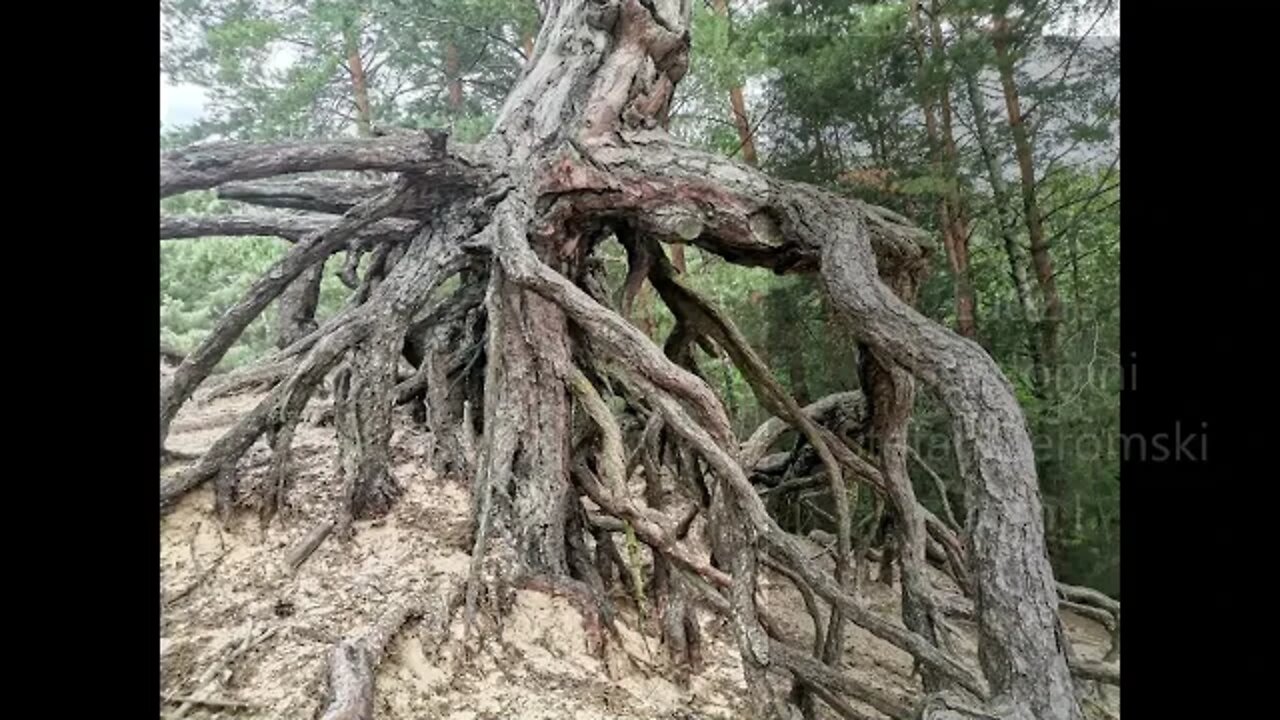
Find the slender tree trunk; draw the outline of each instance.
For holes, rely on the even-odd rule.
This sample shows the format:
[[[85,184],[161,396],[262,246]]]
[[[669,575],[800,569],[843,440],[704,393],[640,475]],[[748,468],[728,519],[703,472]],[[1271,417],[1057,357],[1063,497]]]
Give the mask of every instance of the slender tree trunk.
[[[1031,254],[1044,311],[1040,320],[1043,358],[1049,373],[1047,390],[1052,398],[1058,348],[1058,336],[1062,310],[1061,300],[1056,283],[1054,267],[1044,231],[1037,197],[1033,153],[1024,117],[1020,107],[1020,97],[1015,77],[1015,62],[1010,50],[1011,39],[1008,19],[1002,15],[996,18],[993,36],[998,71],[1004,96],[1009,126],[1013,140],[1019,169],[1024,219],[1029,235]]]
[[[353,34],[348,38],[348,66],[352,88],[353,98],[356,110],[357,132],[362,137],[369,137],[372,133],[372,114],[368,90],[368,80],[360,53],[358,37]]]
[[[307,271],[287,287],[278,300],[275,345],[281,350],[318,328],[315,317],[325,267],[321,265]],[[350,30],[346,35],[347,62],[356,114],[357,133],[361,137],[371,137],[372,116],[368,92],[368,83],[360,53],[358,33]]]
[[[743,89],[740,84],[734,84],[729,90],[730,102],[734,124],[738,132],[743,161],[754,168],[758,165],[758,158],[748,113],[746,109]],[[729,9],[728,0],[712,0],[714,10],[728,22],[729,18]]]
[[[526,67],[532,66],[535,47],[535,35],[531,32],[523,32],[521,39],[521,46],[526,59]]]
[[[461,76],[461,62],[458,48],[455,43],[449,42],[446,46],[445,68],[446,78],[448,85],[448,102],[450,110],[455,113],[460,112],[463,104],[463,90]]]
[[[937,93],[940,107],[942,155],[948,187],[948,203],[950,223],[948,257],[956,282],[955,297],[959,328],[962,335],[971,338],[977,338],[977,303],[970,272],[969,219],[960,183],[960,161],[952,126],[951,78],[941,30],[937,0],[932,0],[930,16],[930,36],[932,44],[932,54],[938,66],[943,69]]]
[[[1012,37],[1008,18],[1001,13],[995,17],[992,39],[995,50],[997,68],[1005,101],[1007,115],[1019,169],[1024,220],[1028,231],[1032,262],[1041,296],[1043,312],[1040,317],[1040,338],[1044,385],[1041,389],[1044,410],[1038,427],[1042,440],[1047,439],[1051,452],[1042,454],[1041,461],[1044,490],[1048,501],[1047,526],[1050,547],[1060,553],[1061,532],[1069,519],[1069,510],[1065,502],[1065,484],[1056,455],[1060,450],[1060,427],[1055,418],[1058,402],[1059,332],[1062,315],[1062,304],[1056,281],[1054,265],[1045,234],[1037,196],[1033,152],[1020,101],[1015,75],[1015,60],[1011,50]]]
[[[943,105],[943,124],[939,124],[932,85],[928,70],[929,59],[925,45],[925,31],[921,21],[919,3],[911,2],[910,14],[913,27],[912,36],[919,68],[918,81],[921,104],[926,123],[926,133],[935,171],[939,177],[947,186],[938,201],[937,210],[938,220],[954,284],[954,300],[958,331],[966,337],[975,338],[977,334],[974,297],[969,275],[967,224],[959,202],[958,179],[952,161],[955,148],[950,129],[950,102],[939,100],[936,105]],[[944,86],[938,95],[949,95]],[[934,51],[940,58],[940,50],[935,47]]]
[[[1038,391],[1047,384],[1039,339],[1035,336],[1038,326],[1037,311],[1023,259],[1013,226],[1016,222],[1009,195],[989,126],[986,106],[978,81],[976,69],[972,68],[965,71],[965,81],[969,100],[973,111],[975,134],[992,190],[995,217],[993,225],[1002,242],[1009,265],[1010,275],[1021,314],[1028,330],[1027,343],[1033,371],[1033,380]]]

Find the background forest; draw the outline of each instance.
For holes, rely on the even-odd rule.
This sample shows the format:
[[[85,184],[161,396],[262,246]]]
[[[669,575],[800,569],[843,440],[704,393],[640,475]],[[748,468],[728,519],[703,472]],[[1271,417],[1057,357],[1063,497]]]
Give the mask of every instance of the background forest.
[[[672,131],[687,141],[763,168],[775,176],[813,183],[893,208],[934,233],[934,269],[920,295],[920,311],[982,344],[1014,383],[1036,442],[1052,560],[1059,579],[1119,596],[1119,3],[1088,0],[857,2],[850,0],[696,0],[692,66],[679,88],[670,120]],[[383,127],[445,127],[463,141],[480,137],[522,69],[539,22],[533,0],[165,0],[162,4],[162,77],[204,90],[203,114],[193,122],[161,128],[162,148],[215,139],[260,140],[373,134]],[[689,247],[682,253],[687,281],[728,311],[801,403],[859,384],[854,342],[827,310],[821,287],[811,279],[743,269]],[[217,319],[288,246],[276,237],[239,237],[160,242],[160,344],[186,352],[208,333]],[[911,471],[919,498],[940,516],[964,521],[963,499],[942,407],[922,392],[913,421]],[[716,381],[740,432],[766,419],[746,383],[728,361],[705,357],[701,365]],[[273,311],[253,325],[224,360],[223,370],[250,362],[277,344]],[[791,526],[824,525],[822,489],[772,507]],[[348,297],[339,255],[320,278],[317,318],[332,314]],[[632,319],[654,338],[664,337],[672,321],[646,291],[637,300]],[[230,213],[234,202],[195,193],[162,201],[164,212]],[[617,288],[626,270],[625,253],[615,246],[609,269]],[[1019,18],[993,30],[977,22],[993,15]],[[859,518],[878,511],[861,506]]]

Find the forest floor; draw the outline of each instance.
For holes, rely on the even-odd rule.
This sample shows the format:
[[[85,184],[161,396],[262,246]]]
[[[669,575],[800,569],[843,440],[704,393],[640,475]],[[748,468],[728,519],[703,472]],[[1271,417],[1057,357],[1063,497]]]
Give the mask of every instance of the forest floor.
[[[375,621],[392,603],[413,593],[464,582],[470,562],[467,545],[468,490],[461,482],[434,476],[424,455],[429,438],[402,414],[393,439],[397,477],[407,490],[391,514],[380,521],[355,523],[353,537],[345,541],[331,535],[296,572],[289,572],[284,557],[312,528],[333,518],[341,494],[332,470],[337,451],[332,427],[302,424],[295,435],[294,474],[287,509],[263,532],[254,507],[239,508],[225,527],[216,517],[211,486],[192,491],[161,519],[161,714],[194,718],[316,718],[326,701],[329,655],[336,642]],[[464,657],[462,612],[457,612],[443,638],[420,623],[408,623],[390,644],[376,675],[375,717],[390,720],[486,720],[725,719],[742,717],[747,695],[731,630],[708,611],[699,613],[704,635],[704,668],[682,689],[664,669],[665,654],[652,627],[643,634],[633,602],[616,596],[623,643],[600,658],[589,652],[581,615],[568,600],[532,590],[517,590],[514,604],[495,632],[483,618],[481,632],[494,632],[476,652]],[[909,655],[855,627],[850,627],[843,666],[866,682],[903,693],[919,690]],[[184,452],[202,452],[261,397],[250,393],[205,403],[199,393],[174,421],[168,446]],[[784,579],[767,575],[762,579],[764,603],[798,645],[811,646],[812,626],[799,594]],[[1082,658],[1099,659],[1108,649],[1108,633],[1099,624],[1067,613],[1067,632]],[[261,441],[240,466],[241,492],[251,505],[254,489],[267,472],[268,448]],[[900,623],[898,587],[866,581],[863,596],[876,611]],[[1099,717],[1119,717],[1119,691],[1098,689]],[[959,649],[976,659],[973,626],[957,621]],[[957,592],[949,579],[939,571],[931,578],[941,590]],[[212,702],[183,708],[181,699],[195,696]],[[248,645],[224,667],[219,667],[236,645]],[[815,543],[812,555],[821,559],[824,551]]]

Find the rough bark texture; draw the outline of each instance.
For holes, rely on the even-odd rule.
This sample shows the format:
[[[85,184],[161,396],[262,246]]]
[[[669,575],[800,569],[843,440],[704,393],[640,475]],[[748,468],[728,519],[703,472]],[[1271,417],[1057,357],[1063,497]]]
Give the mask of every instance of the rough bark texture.
[[[1008,122],[1018,164],[1024,222],[1027,228],[1032,262],[1041,297],[1040,330],[1040,356],[1044,366],[1040,394],[1050,411],[1043,419],[1044,427],[1040,431],[1046,437],[1058,437],[1053,413],[1059,398],[1058,378],[1059,332],[1062,320],[1062,304],[1056,281],[1056,273],[1044,229],[1042,214],[1038,198],[1032,145],[1015,76],[1015,59],[1012,48],[1013,37],[1009,19],[1001,12],[995,17],[992,35],[997,68],[1004,97]],[[1051,543],[1058,539],[1068,517],[1068,509],[1061,501],[1065,495],[1065,480],[1051,454],[1041,462],[1046,495],[1060,502],[1048,514],[1048,533]]]
[[[1020,179],[1024,219],[1028,230],[1033,263],[1042,296],[1044,312],[1041,321],[1045,359],[1052,367],[1057,347],[1057,333],[1061,320],[1061,301],[1056,284],[1056,278],[1045,235],[1037,196],[1033,154],[1025,117],[1021,109],[1020,96],[1014,75],[1014,60],[1010,46],[1012,40],[1008,19],[1001,15],[996,18],[992,39],[996,52],[996,63],[1004,96],[1009,127],[1013,138]]]
[[[955,285],[954,294],[958,332],[968,338],[976,338],[976,303],[969,273],[968,224],[958,189],[952,186],[959,181],[955,166],[956,148],[951,129],[951,104],[947,86],[930,75],[929,64],[939,62],[941,36],[935,21],[931,21],[930,30],[934,46],[932,59],[925,51],[925,30],[921,21],[921,3],[911,2],[909,6],[913,29],[912,36],[919,66],[918,76],[922,95],[921,103],[926,121],[926,133],[938,178],[949,187],[938,200],[938,220],[949,265]],[[931,18],[936,18],[936,3],[932,3]],[[937,120],[940,109],[941,123]]]
[[[1038,326],[1036,307],[1027,276],[1021,249],[1018,244],[1014,226],[1016,220],[1010,203],[1009,194],[991,135],[985,100],[979,87],[977,70],[966,69],[964,73],[967,94],[973,111],[974,133],[992,191],[995,215],[994,226],[1002,242],[1020,310],[1029,328]],[[1037,388],[1043,388],[1047,383],[1039,342],[1032,336],[1028,342],[1028,353],[1033,365],[1033,378]]]
[[[215,236],[273,236],[296,243],[311,235],[325,231],[333,225],[333,218],[318,214],[257,212],[252,214],[204,216],[200,215],[160,216],[160,240]],[[411,239],[415,226],[411,221],[389,219],[369,224],[355,232],[352,242],[364,246],[383,242],[406,242]],[[349,203],[339,211],[346,212],[358,203]],[[375,197],[377,192],[368,194],[364,199]],[[380,191],[387,187],[381,184]]]
[[[352,267],[353,307],[275,355],[271,362],[297,361],[293,370],[269,376],[271,393],[187,473],[162,485],[161,507],[233,464],[263,432],[272,440],[279,489],[287,486],[288,446],[297,414],[324,374],[343,364],[336,394],[341,467],[348,493],[341,520],[383,512],[399,492],[388,461],[393,403],[425,391],[433,403],[426,419],[473,483],[473,572],[466,591],[468,628],[482,590],[508,573],[572,596],[588,616],[613,622],[601,599],[608,567],[625,565],[602,523],[583,520],[581,493],[661,557],[664,633],[673,650],[691,642],[681,588],[696,592],[731,621],[755,715],[770,720],[795,717],[796,709],[765,680],[770,671],[782,671],[840,711],[848,695],[894,718],[910,717],[919,699],[893,697],[768,634],[776,625],[755,604],[761,558],[785,568],[813,609],[826,602],[842,620],[828,622],[820,654],[833,661],[849,622],[913,655],[932,686],[954,688],[959,701],[931,698],[926,716],[941,717],[959,702],[1004,719],[1076,720],[1079,714],[1057,622],[1058,593],[1047,561],[1031,445],[1010,387],[981,348],[922,317],[910,307],[915,278],[928,261],[927,239],[893,212],[801,185],[774,180],[745,165],[672,142],[663,129],[672,93],[688,66],[690,0],[541,0],[543,23],[526,72],[509,96],[490,135],[478,147],[453,147],[439,134],[394,135],[361,141],[208,147],[161,156],[161,195],[237,181],[233,191],[261,205],[346,213],[331,227],[304,236],[182,363],[162,393],[161,431],[253,318],[289,284],[381,222],[401,218],[422,228],[408,243],[381,244],[363,278]],[[884,372],[870,387],[871,408],[847,396],[801,408],[727,318],[682,285],[656,243],[693,244],[738,264],[820,276],[833,302]],[[751,478],[761,474],[770,447],[787,427],[799,429],[837,503],[839,573],[826,573],[769,514]],[[905,471],[905,422],[911,395],[910,374],[937,391],[951,415],[966,493],[966,542],[915,502]],[[874,613],[852,592],[846,477],[865,482],[887,497],[898,516],[908,608],[907,629]],[[632,259],[680,321],[664,351],[606,301],[591,252],[611,231],[651,260]],[[965,560],[979,628],[982,677],[939,642],[920,571],[933,543],[936,555]],[[734,434],[725,407],[691,361],[693,342],[727,354],[777,417],[744,444]],[[334,655],[335,718],[367,715],[376,643],[344,644]],[[644,503],[628,491],[624,435],[606,395],[642,415],[661,440],[636,461],[652,481]],[[342,181],[280,183],[264,177],[298,172],[370,169],[402,173],[386,190],[362,184],[344,198]],[[663,501],[663,473],[685,483],[697,513],[678,513]],[[866,426],[869,415],[879,442],[878,463],[856,450],[851,426]],[[445,279],[457,275],[465,288],[447,299],[467,306],[446,314],[432,296]],[[688,534],[691,521],[704,512],[714,563]],[[400,382],[395,368],[401,354],[417,358],[418,372]],[[596,558],[586,558],[588,525],[597,539]],[[633,591],[646,580],[631,570]]]
[[[438,131],[425,131],[420,133],[368,139],[315,142],[287,142],[255,146],[253,153],[246,153],[243,146],[234,144],[213,144],[162,154],[160,164],[160,197],[165,197],[186,191],[211,188],[230,181],[252,180],[290,173],[325,171],[379,170],[388,172],[441,171],[445,174],[464,174],[465,166],[447,153],[447,135]]]
[[[347,69],[351,80],[352,98],[356,113],[357,132],[362,137],[369,137],[372,133],[372,111],[368,91],[368,80],[360,51],[358,30],[353,29],[347,33],[346,39],[347,45]]]
[[[278,349],[283,349],[318,329],[315,314],[318,304],[324,268],[323,263],[308,270],[283,292],[277,304],[277,318],[275,334],[275,344]]]
[[[1057,627],[1056,590],[1045,546],[1034,459],[1024,419],[1011,388],[994,363],[976,344],[950,335],[898,301],[866,271],[872,259],[868,243],[852,238],[830,244],[824,253],[822,270],[836,303],[849,315],[859,336],[931,386],[945,402],[952,420],[957,455],[967,487],[970,574],[974,577],[980,637],[980,660],[996,698],[1009,706],[1009,717],[1044,718],[1079,718],[1079,711]]]
[[[730,104],[734,124],[738,134],[741,154],[744,162],[753,167],[758,166],[758,157],[753,135],[754,135],[746,108],[743,90],[741,84],[734,84],[729,90]],[[730,18],[729,0],[712,0],[712,4],[716,12],[728,22]]]

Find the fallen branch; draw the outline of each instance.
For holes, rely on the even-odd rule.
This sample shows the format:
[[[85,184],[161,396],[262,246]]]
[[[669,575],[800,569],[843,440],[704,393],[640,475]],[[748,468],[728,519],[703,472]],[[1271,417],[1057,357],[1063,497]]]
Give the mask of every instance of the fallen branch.
[[[333,520],[329,520],[321,523],[311,530],[296,547],[290,550],[286,558],[286,565],[290,572],[295,572],[314,552],[333,530],[336,524]]]

